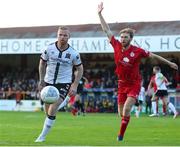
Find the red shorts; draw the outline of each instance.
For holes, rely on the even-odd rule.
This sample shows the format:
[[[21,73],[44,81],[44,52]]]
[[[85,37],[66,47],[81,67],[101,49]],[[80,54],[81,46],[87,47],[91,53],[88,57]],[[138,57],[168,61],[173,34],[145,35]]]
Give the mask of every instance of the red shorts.
[[[71,96],[73,97],[70,97],[69,104],[73,105],[75,102],[75,96]]]
[[[138,96],[141,88],[141,84],[140,83],[142,82],[138,81],[135,83],[123,83],[120,81],[118,81],[118,96],[117,103],[120,104],[124,104],[127,98],[127,97],[131,97],[137,99]]]

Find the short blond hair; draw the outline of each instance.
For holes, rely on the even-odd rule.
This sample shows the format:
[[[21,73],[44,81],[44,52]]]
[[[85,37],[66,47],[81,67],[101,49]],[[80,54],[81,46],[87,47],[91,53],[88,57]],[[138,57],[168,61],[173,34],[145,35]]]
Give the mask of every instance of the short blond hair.
[[[68,30],[69,32],[69,28],[65,26],[59,26],[58,30]]]
[[[64,26],[59,26],[58,31],[61,30],[69,31],[68,32],[70,38],[70,32],[68,27]]]
[[[131,38],[133,38],[135,33],[135,30],[131,28],[124,28],[126,29],[122,29],[119,33],[121,35],[123,33],[128,33],[129,34]]]

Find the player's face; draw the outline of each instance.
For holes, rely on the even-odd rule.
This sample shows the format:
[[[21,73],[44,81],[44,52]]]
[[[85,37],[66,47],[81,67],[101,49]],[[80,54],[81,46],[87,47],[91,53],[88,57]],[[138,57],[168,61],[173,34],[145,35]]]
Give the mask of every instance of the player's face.
[[[156,74],[157,72],[156,68],[153,68],[153,73]]]
[[[126,48],[129,44],[130,45],[131,40],[132,40],[130,36],[131,35],[127,33],[123,33],[120,35],[120,39],[122,46]]]
[[[69,37],[70,39],[70,34],[68,30],[63,30],[59,29],[57,34],[58,40],[59,43],[63,45],[67,44]]]

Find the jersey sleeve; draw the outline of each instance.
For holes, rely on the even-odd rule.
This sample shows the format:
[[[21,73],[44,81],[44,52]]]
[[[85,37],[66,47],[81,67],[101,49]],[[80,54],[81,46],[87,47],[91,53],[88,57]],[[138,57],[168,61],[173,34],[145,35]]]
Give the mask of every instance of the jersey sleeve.
[[[157,78],[159,79],[163,79],[163,77],[164,77],[162,73],[157,73]]]
[[[77,66],[82,64],[80,54],[78,53],[77,52],[74,56],[73,63],[76,67]]]
[[[118,52],[119,51],[119,47],[121,47],[121,43],[117,40],[116,40],[114,36],[112,36],[110,43],[112,46],[115,52]]]
[[[42,60],[47,61],[48,59],[48,48],[45,48],[42,53],[40,57],[41,57]]]
[[[149,57],[150,53],[150,52],[141,48],[140,47],[141,53],[141,57],[144,58]]]

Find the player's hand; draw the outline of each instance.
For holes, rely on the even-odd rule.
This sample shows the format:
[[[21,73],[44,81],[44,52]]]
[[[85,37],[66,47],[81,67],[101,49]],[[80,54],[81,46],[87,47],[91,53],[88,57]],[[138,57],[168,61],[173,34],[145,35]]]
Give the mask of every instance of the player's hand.
[[[77,91],[77,86],[74,84],[72,84],[69,91],[68,95],[71,97],[76,95]]]
[[[177,64],[176,64],[172,62],[169,63],[171,64],[169,64],[171,68],[174,68],[172,69],[178,70],[178,68]]]
[[[104,8],[103,6],[103,2],[101,2],[98,6],[98,13],[101,13]]]
[[[40,92],[43,88],[44,86],[45,88],[45,84],[46,85],[44,81],[39,81],[38,85],[38,89]]]

